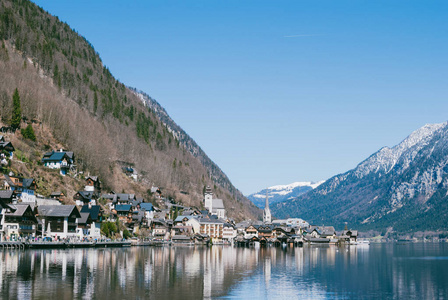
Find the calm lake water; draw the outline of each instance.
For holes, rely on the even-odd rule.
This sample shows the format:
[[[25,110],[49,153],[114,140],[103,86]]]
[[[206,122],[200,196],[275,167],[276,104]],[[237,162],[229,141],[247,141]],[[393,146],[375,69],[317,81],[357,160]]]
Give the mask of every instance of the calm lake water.
[[[239,248],[215,246],[211,247],[144,247],[93,249],[44,250],[0,250],[0,295],[2,299],[195,299],[209,298],[230,299],[424,299],[448,299],[448,245],[433,243],[410,244],[378,244],[340,248],[331,246],[305,246],[301,248]]]

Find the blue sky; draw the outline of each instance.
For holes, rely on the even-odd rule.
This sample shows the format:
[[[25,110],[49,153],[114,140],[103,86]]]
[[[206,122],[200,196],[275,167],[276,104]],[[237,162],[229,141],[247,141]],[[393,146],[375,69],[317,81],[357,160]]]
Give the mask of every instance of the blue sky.
[[[77,1],[43,0],[34,2],[67,23],[91,42],[115,77],[127,85],[143,90],[161,103],[172,117],[226,173],[237,188],[248,194],[269,186],[297,181],[319,181],[349,170],[383,146],[394,146],[412,132],[425,124],[447,122],[448,102],[448,3],[444,1],[299,1],[235,1],[191,0],[175,1]]]

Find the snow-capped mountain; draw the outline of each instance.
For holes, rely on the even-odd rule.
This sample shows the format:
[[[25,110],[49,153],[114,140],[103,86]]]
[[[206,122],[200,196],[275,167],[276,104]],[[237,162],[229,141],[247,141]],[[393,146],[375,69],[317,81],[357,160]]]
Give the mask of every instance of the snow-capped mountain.
[[[314,222],[332,224],[341,227],[346,221],[361,228],[370,229],[383,229],[391,226],[398,231],[437,230],[448,230],[448,123],[438,124],[426,125],[415,131],[400,143],[392,148],[384,147],[359,164],[356,168],[345,173],[333,177],[312,191],[295,199],[279,203],[271,208],[274,216],[282,218],[292,214]]]
[[[278,185],[269,187],[246,197],[253,202],[257,207],[261,208],[265,208],[266,191],[269,190],[269,203],[272,204],[282,201],[286,201],[289,199],[293,199],[317,187],[325,181],[321,181],[319,182],[296,182],[286,185]]]

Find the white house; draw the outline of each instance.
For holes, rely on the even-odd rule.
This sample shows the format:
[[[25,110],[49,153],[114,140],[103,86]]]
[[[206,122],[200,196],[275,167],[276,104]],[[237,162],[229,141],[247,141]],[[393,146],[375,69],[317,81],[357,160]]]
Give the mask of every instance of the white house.
[[[81,217],[80,213],[75,205],[43,205],[38,207],[38,211],[39,217],[42,221],[42,236],[48,236],[54,238],[65,238],[76,237],[77,233],[77,219]]]

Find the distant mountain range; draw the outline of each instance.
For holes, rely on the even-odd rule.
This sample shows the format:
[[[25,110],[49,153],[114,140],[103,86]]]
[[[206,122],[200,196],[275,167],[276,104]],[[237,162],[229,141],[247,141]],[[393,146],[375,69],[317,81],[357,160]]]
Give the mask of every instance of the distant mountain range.
[[[258,207],[263,209],[265,207],[266,191],[269,190],[269,201],[270,205],[276,203],[283,201],[287,201],[295,198],[317,187],[325,181],[321,181],[316,183],[312,182],[296,182],[286,185],[276,185],[252,194],[246,197],[251,201]]]
[[[359,164],[356,168],[345,173],[333,177],[313,190],[292,200],[283,201],[271,206],[271,211],[276,218],[284,218],[290,216],[297,216],[316,224],[331,224],[339,228],[344,227],[344,222],[348,222],[351,227],[364,230],[373,229],[381,231],[390,230],[401,232],[428,231],[448,230],[448,123],[442,123],[423,126],[411,134],[404,140],[393,148],[384,147]]]

